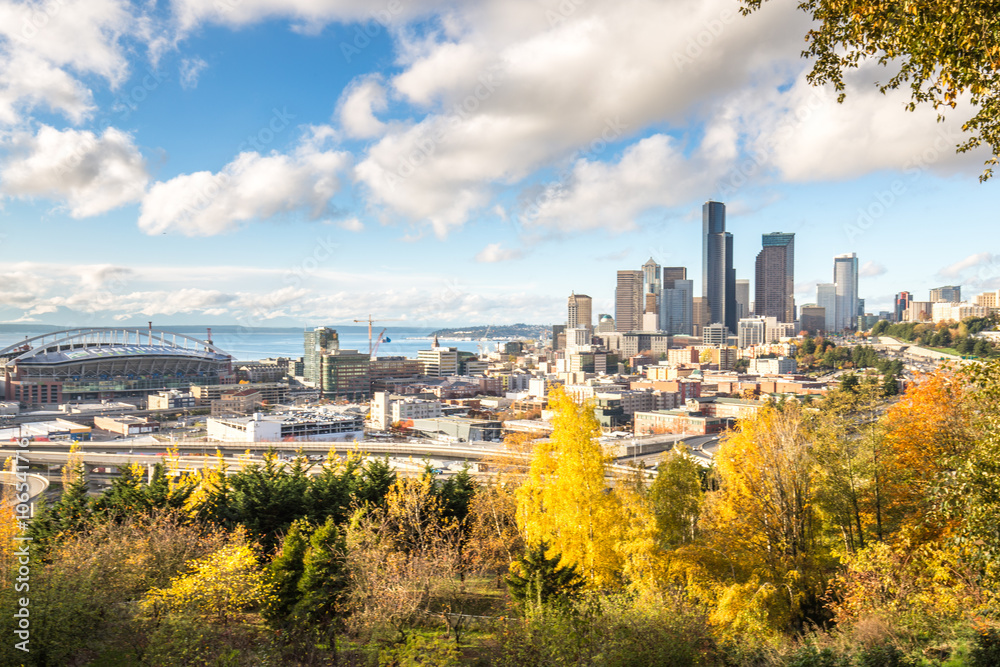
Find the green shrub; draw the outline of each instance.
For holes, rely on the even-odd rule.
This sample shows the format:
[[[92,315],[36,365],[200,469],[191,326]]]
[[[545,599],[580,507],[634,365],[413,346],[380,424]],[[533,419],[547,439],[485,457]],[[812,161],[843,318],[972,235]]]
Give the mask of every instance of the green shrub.
[[[857,656],[857,662],[859,667],[915,667],[915,663],[911,660],[897,647],[891,644],[882,644],[867,647],[861,650]]]
[[[988,628],[980,631],[977,635],[975,641],[975,645],[970,653],[970,667],[995,667],[1000,664],[1000,630],[993,628]]]
[[[839,654],[830,648],[824,648],[820,650],[813,646],[804,646],[795,652],[787,663],[787,667],[851,667],[851,661],[850,656]]]

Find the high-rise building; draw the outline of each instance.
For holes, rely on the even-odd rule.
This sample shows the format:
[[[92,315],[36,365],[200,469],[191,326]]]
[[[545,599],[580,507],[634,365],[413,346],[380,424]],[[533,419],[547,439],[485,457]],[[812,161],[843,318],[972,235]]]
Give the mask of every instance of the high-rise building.
[[[702,334],[704,345],[723,346],[727,345],[729,333],[728,329],[724,324],[718,323],[712,323],[704,327]]]
[[[572,293],[568,300],[568,306],[567,329],[582,328],[586,329],[589,333],[593,333],[592,314],[592,300],[590,296],[586,295],[578,295]]]
[[[912,294],[906,291],[895,294],[893,318],[895,322],[904,322],[904,314],[908,311],[909,305],[912,300]]]
[[[701,336],[704,328],[708,323],[709,310],[707,306],[707,300],[703,297],[693,297],[692,318],[693,322],[692,327],[692,336]]]
[[[738,279],[735,281],[736,289],[736,297],[737,318],[738,320],[743,318],[750,317],[752,313],[750,296],[750,283],[749,279]]]
[[[323,398],[342,399],[353,401],[366,401],[370,396],[371,383],[370,364],[370,355],[356,350],[344,350],[336,349],[323,354],[320,360],[320,379],[319,384]]]
[[[339,338],[336,330],[326,327],[317,327],[313,330],[304,332],[304,358],[303,378],[320,386],[321,380],[321,361],[322,355],[339,349]]]
[[[443,347],[439,345],[435,336],[434,343],[430,350],[419,350],[417,358],[422,364],[425,375],[433,377],[443,377],[459,375],[459,355],[456,347]]]
[[[930,290],[929,297],[929,301],[933,303],[942,302],[956,303],[961,301],[961,286],[944,286],[936,288]]]
[[[636,270],[618,270],[617,275],[617,285],[615,294],[616,306],[615,319],[617,332],[625,332],[639,330],[641,326],[641,318],[643,307],[643,272]]]
[[[755,313],[760,316],[774,317],[781,322],[791,322],[795,321],[794,312],[794,233],[776,232],[762,235],[762,250],[756,257],[755,278]]]
[[[735,331],[737,327],[735,272],[733,265],[733,236],[725,230],[725,204],[709,200],[703,206],[703,262],[702,289],[708,311],[709,323],[723,323],[730,331]]]
[[[693,281],[687,279],[687,272],[686,267],[664,267],[661,296],[660,329],[674,335],[693,335]]]
[[[826,329],[826,309],[815,304],[806,304],[801,307],[800,312],[800,329],[805,331],[810,335],[814,335]]]
[[[825,322],[822,328],[826,333],[833,333],[839,331],[837,327],[837,317],[836,313],[837,305],[837,294],[836,285],[832,283],[823,283],[817,285],[817,306],[824,309]]]
[[[746,348],[755,345],[760,345],[770,341],[766,341],[766,321],[764,317],[756,316],[741,319],[738,324],[738,348]]]
[[[836,287],[836,328],[832,331],[854,330],[857,324],[856,320],[858,307],[858,260],[855,253],[834,256],[834,283]]]

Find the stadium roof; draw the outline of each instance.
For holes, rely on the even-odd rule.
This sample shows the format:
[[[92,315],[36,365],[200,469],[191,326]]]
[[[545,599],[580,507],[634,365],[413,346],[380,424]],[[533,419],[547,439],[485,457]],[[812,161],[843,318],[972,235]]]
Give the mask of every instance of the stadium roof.
[[[34,337],[0,350],[0,360],[21,365],[49,365],[126,358],[174,357],[224,362],[232,357],[212,344],[186,335],[154,329],[87,328],[57,331]]]

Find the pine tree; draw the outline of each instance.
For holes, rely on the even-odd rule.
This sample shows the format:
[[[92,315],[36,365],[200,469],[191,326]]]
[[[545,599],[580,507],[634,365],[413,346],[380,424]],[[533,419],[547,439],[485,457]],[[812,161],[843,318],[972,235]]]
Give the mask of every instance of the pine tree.
[[[314,532],[310,539],[302,561],[302,572],[297,585],[300,598],[295,608],[295,613],[309,622],[320,627],[331,627],[341,613],[341,602],[347,586],[346,549],[345,539],[332,520],[328,520]]]
[[[546,555],[550,550],[548,543],[543,541],[526,549],[524,554],[511,565],[511,573],[506,579],[511,596],[520,603],[542,605],[554,600],[564,599],[578,591],[584,583],[576,568],[571,565],[560,565],[562,555],[554,551],[550,557]]]
[[[283,541],[281,550],[272,561],[269,567],[274,584],[275,600],[267,611],[268,618],[277,626],[287,625],[291,618],[293,610],[300,600],[299,582],[303,571],[303,561],[308,545],[308,524],[296,520],[291,526]]]

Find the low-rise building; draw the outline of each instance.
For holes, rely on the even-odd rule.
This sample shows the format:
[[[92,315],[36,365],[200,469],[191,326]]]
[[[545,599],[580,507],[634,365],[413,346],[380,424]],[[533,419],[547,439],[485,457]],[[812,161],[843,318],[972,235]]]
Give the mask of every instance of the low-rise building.
[[[722,419],[708,416],[698,412],[691,412],[684,410],[661,410],[648,412],[638,412],[633,415],[633,432],[635,436],[672,433],[692,435],[703,435],[721,432],[725,426]]]
[[[183,392],[174,388],[173,390],[163,391],[153,394],[148,397],[148,408],[151,410],[159,410],[188,409],[196,406],[197,400],[191,392]]]
[[[748,371],[753,374],[762,375],[781,375],[793,373],[797,372],[797,363],[794,358],[784,357],[777,358],[751,359]]]
[[[94,418],[94,424],[96,428],[118,434],[122,436],[131,436],[151,433],[159,431],[160,427],[159,422],[151,420],[147,418],[130,415],[123,415],[114,417],[98,416]]]
[[[429,437],[439,438],[455,442],[461,442],[498,441],[502,440],[502,425],[500,421],[496,420],[473,419],[458,417],[439,417],[414,420],[413,429]]]
[[[214,418],[207,419],[207,437],[211,440],[226,442],[270,442],[293,441],[344,441],[356,439],[363,435],[364,419],[362,415],[333,413],[316,411],[297,411],[293,412],[265,415],[258,413],[248,417]]]

